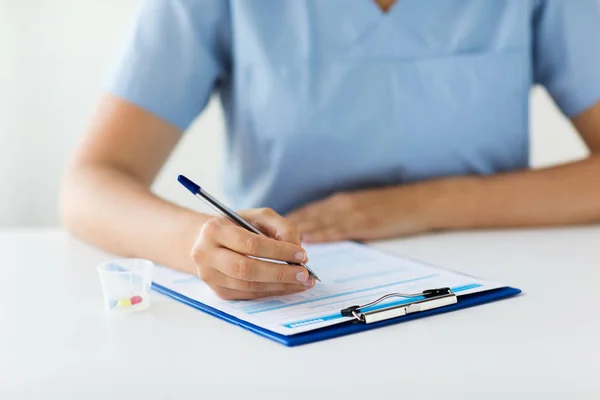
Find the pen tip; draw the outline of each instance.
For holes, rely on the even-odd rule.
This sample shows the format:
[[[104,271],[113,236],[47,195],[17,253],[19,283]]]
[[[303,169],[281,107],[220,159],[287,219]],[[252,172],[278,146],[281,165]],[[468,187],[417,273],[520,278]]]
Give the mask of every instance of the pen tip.
[[[186,177],[182,175],[178,175],[178,181],[191,192],[195,195],[199,192],[200,188],[199,186],[190,180]]]

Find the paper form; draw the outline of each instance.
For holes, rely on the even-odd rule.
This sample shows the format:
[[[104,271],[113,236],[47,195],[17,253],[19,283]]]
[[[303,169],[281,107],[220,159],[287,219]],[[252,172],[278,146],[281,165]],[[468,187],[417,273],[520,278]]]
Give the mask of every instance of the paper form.
[[[421,262],[382,252],[371,247],[353,242],[304,245],[309,255],[309,265],[321,279],[313,288],[301,293],[285,296],[272,297],[258,300],[238,301],[228,301],[218,298],[209,287],[196,277],[163,267],[157,266],[153,279],[155,283],[197,301],[261,327],[283,335],[292,335],[344,322],[351,319],[340,315],[341,309],[355,305],[365,304],[391,292],[417,293],[427,289],[443,287],[450,287],[458,296],[503,287],[499,284],[482,280],[425,264]],[[375,308],[410,302],[416,300],[398,297],[378,304]]]

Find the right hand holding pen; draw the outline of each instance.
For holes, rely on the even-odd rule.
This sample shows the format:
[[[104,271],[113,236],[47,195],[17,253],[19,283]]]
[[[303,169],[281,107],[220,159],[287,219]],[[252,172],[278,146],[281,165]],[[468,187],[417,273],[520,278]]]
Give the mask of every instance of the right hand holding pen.
[[[305,263],[308,259],[305,251],[300,245],[300,235],[286,219],[270,209],[255,209],[238,213],[244,218],[257,227],[269,237],[264,237],[251,232],[222,217],[214,217],[204,223],[191,254],[196,265],[199,278],[208,284],[219,297],[228,300],[241,300],[296,293],[309,289],[314,286],[314,281],[304,267],[254,259],[249,256],[273,260],[301,263]]]

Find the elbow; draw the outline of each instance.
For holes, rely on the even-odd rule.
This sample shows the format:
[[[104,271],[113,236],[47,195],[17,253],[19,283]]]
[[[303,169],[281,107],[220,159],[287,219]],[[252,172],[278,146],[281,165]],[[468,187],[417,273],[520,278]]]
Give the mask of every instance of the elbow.
[[[76,236],[81,236],[84,221],[81,206],[84,201],[81,197],[81,189],[78,189],[78,175],[76,167],[70,167],[62,179],[59,193],[58,206],[57,211],[60,225],[70,233]]]
[[[73,199],[73,193],[71,182],[70,172],[67,172],[61,183],[58,202],[58,216],[60,225],[68,231],[72,233],[77,228],[74,208],[72,207]]]

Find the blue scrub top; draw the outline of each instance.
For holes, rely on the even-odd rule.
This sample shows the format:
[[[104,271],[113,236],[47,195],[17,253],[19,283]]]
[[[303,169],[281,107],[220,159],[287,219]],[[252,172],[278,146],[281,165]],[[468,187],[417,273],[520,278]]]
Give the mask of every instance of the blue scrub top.
[[[600,1],[594,0],[401,0],[386,14],[371,0],[145,0],[108,83],[107,90],[185,130],[203,110],[212,94],[220,94],[226,119],[227,141],[222,184],[234,208],[271,207],[282,213],[339,191],[393,185],[445,176],[500,173],[529,167],[529,95],[532,84],[543,84],[567,117],[577,114],[600,100]]]

